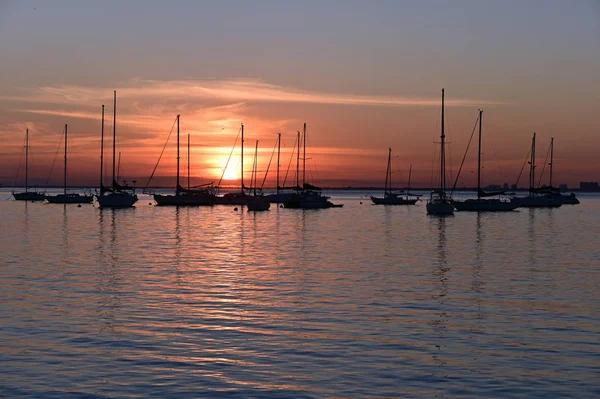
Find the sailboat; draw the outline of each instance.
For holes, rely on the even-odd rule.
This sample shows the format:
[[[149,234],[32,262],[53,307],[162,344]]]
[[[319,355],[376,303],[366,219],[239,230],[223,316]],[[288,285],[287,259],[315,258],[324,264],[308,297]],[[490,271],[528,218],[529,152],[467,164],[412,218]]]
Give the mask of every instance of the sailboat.
[[[392,188],[392,161],[392,149],[389,148],[384,194],[384,198],[371,196],[370,197],[373,203],[377,205],[414,205],[419,199],[419,195],[411,194],[407,191],[394,192]],[[409,172],[408,190],[410,190],[410,178],[412,170],[412,165]]]
[[[241,128],[241,158],[240,156],[241,164],[241,173],[240,177],[241,183],[241,188],[239,192],[230,192],[226,193],[222,196],[216,196],[213,203],[220,205],[246,205],[250,196],[247,195],[244,190],[246,189],[243,178],[244,172],[243,159],[244,161],[244,126],[242,123]]]
[[[277,150],[277,161],[276,184],[276,193],[268,194],[264,196],[270,203],[282,203],[286,200],[290,200],[292,193],[290,192],[282,192],[286,188],[280,186],[280,160],[281,138],[281,133],[278,133]],[[284,183],[285,186],[285,180]]]
[[[440,188],[431,192],[430,197],[426,205],[427,214],[440,215],[449,215],[454,213],[454,205],[450,196],[446,195],[446,180],[445,149],[444,112],[444,98],[445,90],[442,88],[442,102],[441,125],[441,139],[440,162]]]
[[[538,192],[540,190],[535,188],[535,167],[536,133],[534,132],[532,137],[531,156],[529,163],[530,167],[529,180],[529,194],[525,197],[512,197],[511,202],[518,204],[519,207],[542,208],[552,208],[559,207],[562,205],[559,200]]]
[[[93,203],[93,195],[84,195],[77,193],[67,193],[67,159],[68,137],[68,127],[65,123],[64,138],[65,138],[64,145],[64,171],[63,190],[63,194],[58,194],[53,196],[49,195],[46,196],[46,200],[50,203],[65,204],[72,204]]]
[[[213,205],[216,196],[212,189],[212,182],[202,188],[190,188],[189,183],[190,158],[189,155],[189,134],[188,137],[188,188],[184,189],[180,184],[180,115],[177,115],[177,171],[175,195],[170,195],[154,194],[153,197],[159,206],[171,205],[180,206],[184,206],[188,205],[195,206],[208,206]]]
[[[101,150],[100,185],[100,192],[97,196],[97,200],[100,208],[127,208],[131,207],[136,203],[138,199],[134,189],[126,185],[122,185],[117,182],[115,173],[116,159],[116,91],[114,91],[114,102],[113,109],[114,113],[113,120],[113,146],[112,169],[112,187],[105,187],[103,184],[103,172],[104,144],[104,105],[102,105],[102,127]]]
[[[467,199],[463,201],[457,200],[453,201],[456,210],[461,211],[511,211],[515,209],[519,206],[517,203],[506,200],[502,200],[498,198],[484,198],[504,194],[504,191],[490,192],[484,192],[481,187],[481,165],[482,143],[482,119],[483,111],[479,109],[479,128],[478,153],[477,176],[477,199]]]
[[[257,192],[257,162],[258,144],[258,140],[256,140],[256,144],[251,179],[251,189],[253,190],[253,194],[248,200],[246,204],[248,211],[265,211],[270,209],[270,203],[266,197],[261,192]]]
[[[301,209],[320,209],[336,207],[343,207],[343,204],[334,204],[328,200],[330,197],[323,195],[320,188],[306,182],[306,144],[307,140],[306,127],[306,123],[304,123],[303,132],[303,182],[302,187],[298,187],[288,200],[283,201],[284,208]],[[298,165],[300,152],[298,148]]]
[[[574,193],[567,195],[561,193],[559,188],[553,187],[552,183],[553,175],[553,169],[554,163],[553,159],[554,149],[554,138],[551,138],[550,151],[550,161],[549,165],[550,169],[549,174],[549,186],[543,186],[535,190],[538,193],[543,193],[551,198],[558,200],[562,204],[579,204],[580,202]]]
[[[12,194],[15,200],[24,201],[45,201],[45,194],[41,192],[35,191],[29,191],[28,180],[28,165],[29,143],[29,136],[28,129],[26,129],[26,137],[25,150],[26,154],[25,171],[25,192],[16,193],[12,191]]]

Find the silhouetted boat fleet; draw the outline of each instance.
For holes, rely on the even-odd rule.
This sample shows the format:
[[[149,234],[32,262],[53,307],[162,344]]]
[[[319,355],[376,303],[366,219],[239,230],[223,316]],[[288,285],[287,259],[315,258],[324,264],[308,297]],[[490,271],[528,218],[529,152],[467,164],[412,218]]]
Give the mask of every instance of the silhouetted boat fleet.
[[[244,126],[241,124],[241,142],[240,151],[241,161],[240,190],[219,195],[219,185],[212,183],[190,187],[190,139],[188,133],[188,181],[187,188],[182,187],[180,180],[180,115],[177,115],[177,169],[174,195],[151,193],[157,206],[205,206],[222,205],[245,206],[251,211],[268,211],[271,203],[282,204],[282,208],[299,209],[319,209],[343,207],[343,204],[333,204],[318,186],[306,182],[306,145],[307,141],[306,122],[302,133],[298,132],[297,140],[292,157],[296,152],[296,184],[286,188],[287,174],[282,186],[280,186],[280,168],[281,134],[277,134],[277,162],[276,193],[264,194],[262,187],[258,187],[258,140],[256,141],[250,188],[244,185]],[[535,170],[536,134],[533,133],[529,157],[529,194],[521,198],[503,191],[485,192],[481,186],[482,122],[483,111],[479,110],[478,127],[477,198],[460,200],[452,198],[462,167],[462,163],[454,184],[449,194],[446,179],[446,143],[444,109],[444,89],[442,89],[441,117],[440,178],[440,187],[432,190],[426,205],[427,213],[433,215],[452,215],[454,211],[499,212],[511,211],[517,208],[548,208],[559,207],[564,204],[580,204],[575,194],[565,195],[552,185],[554,138],[551,138],[549,167],[550,171],[549,184],[539,187],[535,186]],[[64,173],[62,194],[50,195],[29,187],[29,128],[25,131],[25,191],[11,193],[16,201],[45,201],[49,203],[70,204],[92,203],[95,196],[99,208],[130,208],[138,201],[134,187],[118,183],[116,173],[116,94],[115,90],[113,109],[112,182],[110,186],[104,186],[104,105],[102,105],[102,116],[99,188],[95,195],[67,192],[68,126],[64,126]],[[392,189],[392,149],[389,148],[383,197],[369,196],[374,205],[416,205],[421,195],[410,192],[411,165],[409,171],[408,187],[406,191]],[[300,179],[300,162],[302,158],[302,179]],[[302,145],[303,157],[299,156]]]

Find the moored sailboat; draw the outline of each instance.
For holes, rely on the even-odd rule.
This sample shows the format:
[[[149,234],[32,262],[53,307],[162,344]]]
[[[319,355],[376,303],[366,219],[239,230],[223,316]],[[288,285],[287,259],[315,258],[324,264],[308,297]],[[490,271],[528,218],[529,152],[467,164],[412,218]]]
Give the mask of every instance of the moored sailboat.
[[[481,187],[481,165],[482,143],[482,119],[483,111],[479,109],[479,127],[477,177],[477,199],[456,200],[452,201],[457,211],[493,211],[498,212],[507,211],[511,211],[515,209],[519,206],[518,203],[512,202],[508,200],[503,200],[499,198],[484,198],[504,194],[504,191],[490,192],[484,192]]]
[[[246,204],[248,211],[265,211],[270,209],[270,203],[266,197],[262,194],[262,190],[257,191],[257,160],[258,144],[258,140],[256,140],[255,154],[254,159],[252,171],[251,179],[250,183],[253,194],[248,200]]]
[[[189,184],[190,157],[189,146],[189,134],[188,137],[188,188],[186,189],[180,185],[180,115],[177,115],[177,161],[176,184],[175,194],[173,195],[154,194],[153,197],[158,206],[209,206],[214,204],[216,195],[214,193],[212,189],[212,184],[192,189]]]
[[[549,186],[543,186],[535,190],[539,193],[545,193],[545,195],[557,200],[562,204],[568,204],[573,205],[581,203],[574,193],[567,195],[561,193],[559,188],[557,188],[552,185],[554,160],[553,158],[554,152],[554,139],[552,136],[550,145],[549,182]]]
[[[450,196],[446,195],[446,176],[445,153],[444,107],[444,98],[445,90],[442,88],[442,101],[441,124],[441,139],[440,162],[440,188],[431,192],[430,197],[426,205],[427,214],[438,215],[450,215],[454,213],[454,205]]]
[[[135,190],[127,185],[121,185],[116,180],[116,172],[115,174],[116,160],[116,91],[114,91],[114,99],[113,134],[113,145],[112,168],[112,183],[111,187],[105,187],[103,184],[103,168],[104,146],[104,105],[102,105],[102,125],[101,148],[100,187],[100,192],[97,196],[97,200],[100,208],[128,208],[133,206],[138,200]]]
[[[28,169],[29,147],[29,129],[26,129],[25,148],[26,157],[25,162],[25,191],[16,193],[13,190],[12,195],[15,200],[22,201],[45,201],[45,195],[43,192],[33,191],[29,191],[28,176]]]
[[[281,133],[278,133],[277,150],[277,159],[276,182],[276,192],[271,194],[263,195],[270,203],[282,203],[287,200],[291,199],[292,193],[288,192],[283,191],[287,188],[280,186],[280,164],[281,142]],[[285,178],[284,180],[284,187],[285,185]]]
[[[244,176],[244,162],[243,164],[244,156],[244,126],[242,123],[241,128],[241,154],[240,161],[241,165],[240,172],[241,172],[240,177],[241,182],[240,185],[240,191],[235,191],[226,193],[221,196],[217,195],[214,200],[214,204],[221,205],[246,205],[250,196],[245,193],[245,188],[243,176]]]
[[[64,172],[63,189],[63,193],[51,196],[52,195],[48,195],[44,198],[50,203],[63,204],[76,204],[93,203],[93,195],[88,195],[76,193],[67,193],[67,163],[68,133],[68,127],[65,123],[64,134]]]
[[[331,198],[322,194],[321,188],[313,185],[306,182],[306,123],[304,123],[303,132],[303,182],[302,187],[298,187],[294,193],[288,199],[283,202],[284,208],[299,209],[321,209],[337,207],[343,207],[343,204],[335,204],[328,200]],[[300,152],[298,148],[298,161]]]
[[[531,156],[529,163],[530,167],[529,180],[529,194],[524,197],[514,197],[510,200],[520,207],[539,208],[553,208],[560,207],[563,203],[556,199],[539,192],[539,190],[535,188],[535,167],[536,133],[534,132],[533,134],[530,154]]]
[[[419,199],[419,195],[411,194],[409,192],[397,191],[393,191],[392,186],[392,164],[391,159],[392,149],[389,148],[385,183],[384,196],[380,197],[370,196],[373,203],[377,205],[414,205]],[[412,165],[409,174],[408,188],[410,191],[410,178],[412,169]]]

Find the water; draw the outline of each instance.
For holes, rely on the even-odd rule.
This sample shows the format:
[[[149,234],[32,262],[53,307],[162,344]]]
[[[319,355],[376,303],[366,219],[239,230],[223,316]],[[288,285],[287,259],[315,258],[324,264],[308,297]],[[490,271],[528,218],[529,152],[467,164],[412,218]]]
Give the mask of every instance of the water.
[[[522,210],[505,214],[461,213],[445,218],[426,216],[423,202],[415,206],[372,206],[359,192],[335,192],[331,201],[345,204],[344,208],[306,211],[273,208],[268,212],[256,214],[223,206],[208,208],[162,208],[149,205],[150,198],[142,196],[135,209],[101,210],[86,204],[82,207],[8,201],[9,191],[0,192],[1,235],[0,240],[0,395],[10,397],[274,397],[283,398],[412,397],[596,397],[600,395],[600,302],[598,298],[600,254],[600,196],[581,195],[581,205],[549,209]]]

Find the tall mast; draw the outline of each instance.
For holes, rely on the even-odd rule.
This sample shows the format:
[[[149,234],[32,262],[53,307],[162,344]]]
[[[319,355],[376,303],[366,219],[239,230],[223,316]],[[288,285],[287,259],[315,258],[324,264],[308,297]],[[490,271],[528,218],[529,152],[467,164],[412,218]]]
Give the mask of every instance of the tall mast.
[[[303,128],[303,188],[306,183],[306,140],[306,123],[304,123]]]
[[[188,190],[190,190],[190,135],[188,132],[188,152],[187,159],[188,163],[187,172],[188,172],[187,181]]]
[[[444,118],[444,94],[446,90],[442,89],[442,107],[441,120],[442,118],[441,125],[441,151],[440,174],[441,172],[440,179],[441,191],[445,194],[446,183],[445,176],[445,141]]]
[[[299,168],[300,152],[300,148],[301,142],[300,133],[298,130],[297,135],[297,156],[296,175],[296,184],[297,188],[300,188],[299,181]]]
[[[478,195],[477,193],[478,200],[481,199],[481,158],[482,136],[482,117],[483,111],[479,109],[479,136],[478,157],[478,162],[477,181],[477,185]]]
[[[278,133],[278,148],[277,167],[277,180],[276,185],[277,183],[276,189],[276,193],[279,194],[279,190],[280,190],[279,186],[279,182],[280,164],[280,151],[281,137],[281,133]]]
[[[531,155],[530,166],[530,193],[533,193],[533,191],[535,183],[535,144],[536,134],[534,131],[532,139]]]
[[[102,116],[101,137],[101,151],[100,158],[101,162],[100,169],[100,194],[102,195],[104,190],[103,181],[103,166],[104,160],[103,162],[104,154],[104,118],[105,106],[103,103],[102,108]]]
[[[112,180],[113,188],[115,188],[116,178],[115,170],[116,164],[116,110],[116,90],[114,91],[113,116],[113,150],[112,171]]]
[[[241,188],[242,194],[244,191],[244,182],[243,178],[244,170],[243,164],[244,156],[244,126],[242,122],[241,127]]]
[[[553,145],[554,139],[552,136],[551,140],[550,155],[550,167],[549,184],[551,188],[552,186],[553,168]]]
[[[256,197],[257,176],[257,158],[258,144],[258,140],[256,140],[255,150],[253,166],[253,170],[252,175],[254,179],[253,188],[254,197]]]
[[[176,188],[176,194],[179,193],[180,181],[180,116],[178,113],[177,118],[177,167]]]
[[[407,189],[407,193],[406,197],[408,200],[408,195],[410,191],[411,183],[412,165],[413,164],[410,164],[409,169],[408,185]]]
[[[67,138],[68,136],[67,131],[67,124],[65,124],[65,133],[64,152],[64,193],[66,196],[67,190],[67,142],[68,144]]]
[[[28,160],[29,142],[28,129],[26,129],[26,143],[25,147],[26,151],[26,156],[25,175],[25,191],[28,192]]]
[[[388,187],[392,188],[391,187],[391,171],[390,173],[391,167],[391,147],[389,148],[388,157],[387,168],[386,172],[385,189],[385,194],[389,193],[388,192]]]

